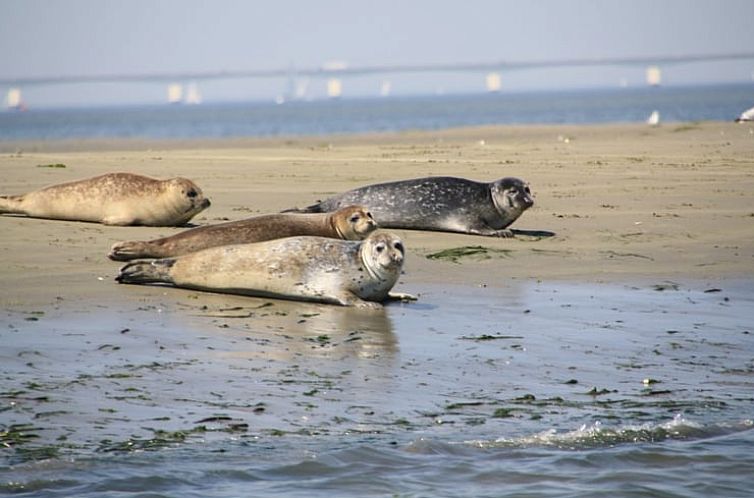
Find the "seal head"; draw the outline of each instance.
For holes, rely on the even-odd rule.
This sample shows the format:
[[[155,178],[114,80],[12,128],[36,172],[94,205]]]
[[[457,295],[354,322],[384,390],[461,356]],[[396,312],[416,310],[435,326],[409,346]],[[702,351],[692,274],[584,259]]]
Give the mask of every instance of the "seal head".
[[[181,177],[177,177],[165,181],[165,189],[175,191],[178,195],[168,198],[173,199],[175,214],[175,225],[180,225],[185,224],[200,212],[210,207],[211,203],[209,199],[205,197],[201,189],[191,180]]]
[[[405,249],[400,237],[388,232],[380,232],[372,235],[362,242],[359,253],[361,261],[370,278],[360,285],[359,291],[355,293],[364,300],[380,302],[388,298],[389,292],[397,282],[401,272],[405,256]]]
[[[342,208],[335,212],[331,222],[334,226],[335,231],[342,239],[349,240],[362,240],[377,228],[377,224],[372,215],[364,206],[358,205],[351,205]]]
[[[498,223],[493,220],[490,224],[491,228],[500,229],[504,228],[511,224],[522,215],[524,211],[533,206],[534,202],[529,185],[520,179],[513,177],[507,177],[498,180],[490,184],[490,191],[493,203],[500,216]]]

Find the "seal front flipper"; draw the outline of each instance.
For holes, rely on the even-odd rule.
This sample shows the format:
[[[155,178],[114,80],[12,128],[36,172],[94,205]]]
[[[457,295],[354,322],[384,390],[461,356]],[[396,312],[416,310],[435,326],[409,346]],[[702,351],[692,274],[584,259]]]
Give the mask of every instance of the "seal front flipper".
[[[490,228],[486,226],[479,226],[477,227],[470,227],[465,229],[461,229],[454,227],[453,231],[466,234],[473,235],[492,237],[507,238],[511,238],[515,236],[512,230],[508,229],[496,229]]]
[[[488,235],[487,233],[488,236],[504,238],[511,238],[515,237],[515,235],[513,231],[509,229],[501,229],[499,230],[492,230]]]
[[[386,300],[395,301],[407,302],[418,301],[418,297],[411,294],[405,293],[399,293],[389,292]]]

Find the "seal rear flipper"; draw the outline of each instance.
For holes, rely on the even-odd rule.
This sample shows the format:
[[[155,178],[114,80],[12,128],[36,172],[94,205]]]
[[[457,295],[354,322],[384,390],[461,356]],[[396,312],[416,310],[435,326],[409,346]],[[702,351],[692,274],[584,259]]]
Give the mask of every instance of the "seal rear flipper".
[[[127,261],[139,258],[159,257],[160,256],[150,253],[147,249],[146,243],[138,241],[124,241],[116,243],[112,246],[108,255],[108,258],[115,261]]]
[[[118,283],[138,284],[161,283],[174,283],[170,274],[170,270],[176,261],[175,259],[161,259],[152,261],[135,261],[127,264],[121,268],[115,279]]]
[[[320,213],[325,212],[322,208],[322,202],[317,203],[304,208],[292,208],[286,209],[281,211],[281,213]]]
[[[23,196],[0,196],[0,214],[4,213],[13,214],[25,214],[24,210],[20,208],[21,202],[23,200]]]

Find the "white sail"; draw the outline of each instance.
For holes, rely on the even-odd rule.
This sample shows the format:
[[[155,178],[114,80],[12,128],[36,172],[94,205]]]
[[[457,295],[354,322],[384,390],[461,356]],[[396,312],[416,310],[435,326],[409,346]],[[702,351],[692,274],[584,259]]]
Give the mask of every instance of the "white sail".
[[[332,78],[327,81],[327,93],[328,97],[333,98],[339,98],[342,93],[342,84],[340,79]]]
[[[485,79],[486,87],[488,92],[499,92],[501,88],[501,77],[499,73],[493,72],[487,74]]]
[[[176,104],[181,102],[183,98],[183,86],[180,84],[170,84],[167,89],[168,97],[168,102],[172,104]]]
[[[380,96],[385,97],[389,96],[391,92],[391,88],[392,86],[391,81],[387,80],[383,80],[381,83],[380,90]]]
[[[188,84],[185,100],[185,104],[199,104],[202,102],[202,98],[198,88],[195,83]]]
[[[660,68],[657,66],[649,66],[646,70],[646,81],[648,85],[653,86],[660,86],[662,77]]]
[[[658,126],[660,122],[660,116],[659,111],[655,110],[654,110],[647,119],[646,123],[651,126]]]
[[[18,109],[22,107],[21,92],[19,88],[10,88],[6,96],[6,104],[9,109]]]

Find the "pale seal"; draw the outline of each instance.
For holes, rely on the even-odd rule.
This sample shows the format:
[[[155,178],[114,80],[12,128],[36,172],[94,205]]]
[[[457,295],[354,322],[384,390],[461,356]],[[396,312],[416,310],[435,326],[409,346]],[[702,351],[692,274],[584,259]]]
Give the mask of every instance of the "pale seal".
[[[443,231],[486,236],[509,237],[514,233],[506,228],[534,203],[528,184],[517,178],[508,177],[487,183],[452,177],[427,177],[365,186],[332,197],[301,210],[293,209],[286,211],[311,212],[328,212],[348,204],[361,204],[368,205],[381,227],[407,229]]]
[[[86,179],[53,185],[21,195],[11,196],[0,196],[0,213],[25,215],[29,217],[102,223],[108,225],[131,225],[172,226],[183,225],[211,204],[194,182],[180,177],[162,180],[129,173],[110,173]]]
[[[350,240],[361,240],[378,227],[370,213],[364,206],[347,206],[331,213],[295,214],[269,214],[241,220],[189,229],[171,236],[148,241],[127,241],[114,244],[108,256],[112,260],[125,261],[135,259],[172,257],[216,246],[257,242],[294,236],[317,236]]]
[[[249,244],[240,244],[215,247],[173,258],[131,262],[122,267],[116,279],[119,283],[142,284],[163,283],[178,287],[215,292],[308,301],[369,308],[380,308],[380,303],[388,299],[405,298],[410,296],[389,294],[401,274],[405,251],[401,239],[391,233],[375,232],[362,241],[348,241],[329,238],[304,236],[287,238]]]

